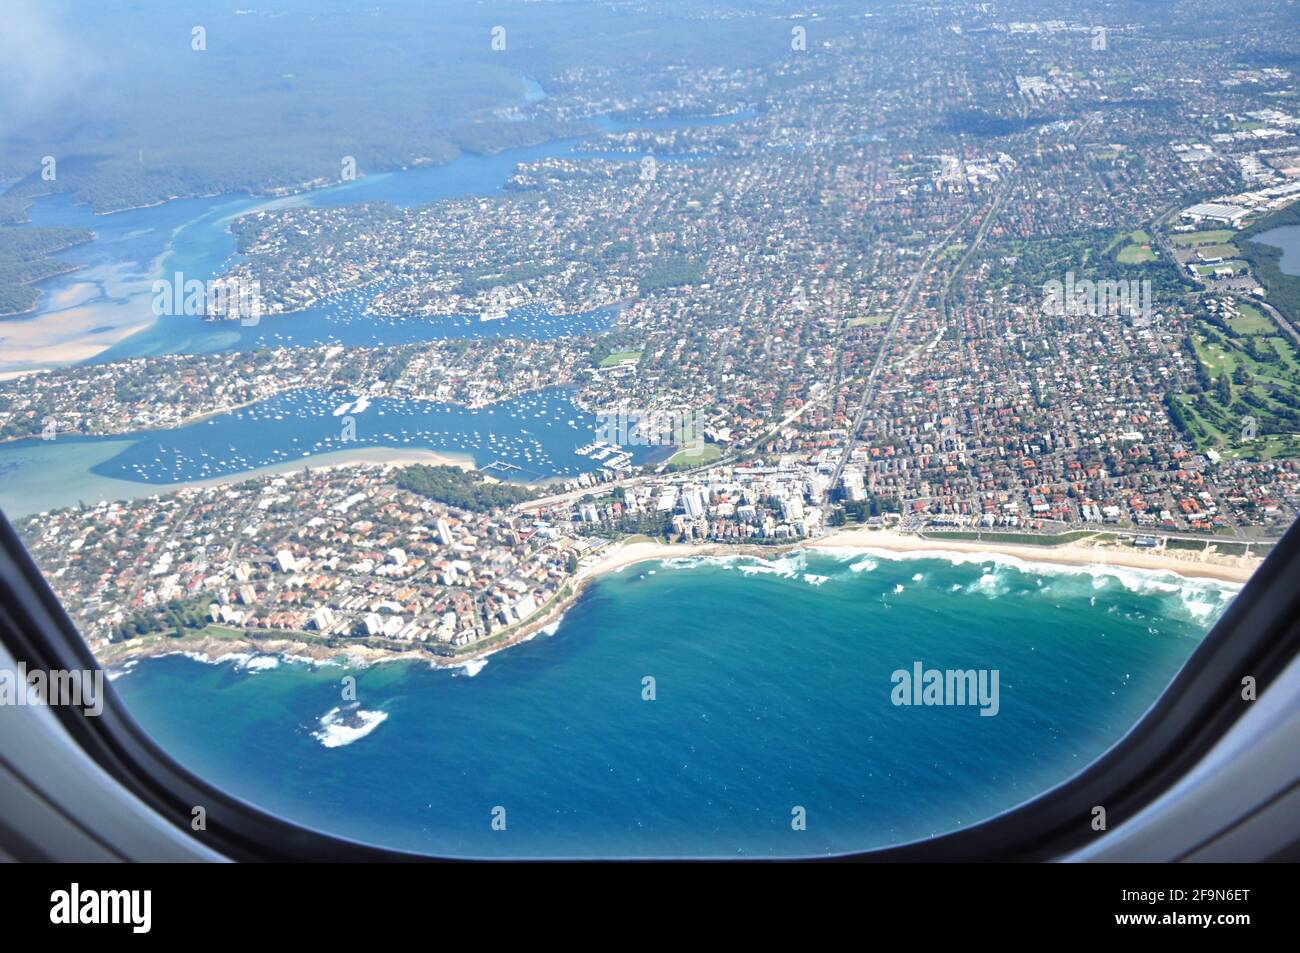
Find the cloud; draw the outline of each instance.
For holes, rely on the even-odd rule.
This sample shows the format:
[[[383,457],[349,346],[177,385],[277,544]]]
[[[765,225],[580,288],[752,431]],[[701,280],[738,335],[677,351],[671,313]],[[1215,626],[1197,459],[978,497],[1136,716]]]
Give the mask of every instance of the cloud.
[[[90,51],[69,37],[56,5],[47,0],[5,0],[0,7],[0,140],[42,124],[55,116],[56,111],[68,105],[89,82],[92,72]]]

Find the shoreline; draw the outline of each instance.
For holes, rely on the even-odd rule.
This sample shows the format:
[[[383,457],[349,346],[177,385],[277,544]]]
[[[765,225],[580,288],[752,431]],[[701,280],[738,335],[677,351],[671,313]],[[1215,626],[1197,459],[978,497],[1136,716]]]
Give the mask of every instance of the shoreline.
[[[1007,557],[1029,563],[1045,563],[1062,566],[1130,569],[1151,572],[1169,572],[1189,580],[1208,580],[1244,585],[1264,559],[1258,556],[1214,556],[1218,561],[1208,561],[1201,550],[1139,550],[1126,546],[1086,545],[1090,539],[1056,545],[1034,545],[975,540],[930,539],[889,530],[873,530],[853,528],[840,530],[809,544],[812,549],[876,549],[905,554],[937,553],[985,554]]]
[[[452,466],[467,470],[474,469],[473,459],[469,455],[459,456],[427,450],[381,447],[367,447],[332,451],[291,461],[283,461],[235,474],[173,484],[145,484],[151,487],[161,487],[160,493],[176,492],[181,490],[235,484],[263,477],[306,470],[328,470],[351,466],[405,466],[417,464]]]
[[[88,208],[94,217],[104,217],[165,206],[173,202],[200,200],[248,202],[248,207],[219,219],[217,224],[285,204],[311,204],[314,194],[350,189],[370,178],[384,178],[428,168],[448,168],[467,156],[493,157],[515,151],[585,139],[602,131],[591,116],[563,121],[581,125],[584,129],[563,135],[543,135],[524,144],[507,145],[470,152],[459,148],[440,158],[422,156],[403,163],[360,172],[355,180],[313,180],[256,190],[252,188],[210,192],[188,191],[133,205],[98,210],[93,200],[71,202],[75,206]],[[91,361],[126,338],[148,329],[158,320],[156,316],[147,322],[123,327],[124,333],[93,344],[78,345],[67,340],[40,347],[42,359],[30,362],[35,366],[7,371],[11,379],[32,372],[82,364]],[[30,211],[41,199],[71,194],[58,188],[28,196],[23,210],[24,220],[6,223],[15,226],[32,226]],[[193,222],[188,222],[175,229],[172,238],[152,262],[151,280],[162,276],[162,264],[174,251],[175,232]],[[23,313],[0,316],[0,323],[9,318],[41,318],[40,296],[32,307]],[[43,276],[31,284],[37,284],[87,268],[79,263],[61,274]],[[57,250],[61,251],[100,240],[92,228],[92,237]],[[319,303],[319,298],[292,311],[271,313],[293,314]],[[364,194],[355,201],[340,204],[364,204],[368,201]]]
[[[798,551],[887,552],[914,559],[977,555],[1075,569],[1122,570],[1173,574],[1188,582],[1207,581],[1238,586],[1245,583],[1263,559],[1259,557],[1220,557],[1240,562],[1236,565],[1203,562],[1190,550],[1186,559],[1161,553],[1129,552],[1117,547],[1082,546],[1077,543],[1046,546],[959,540],[929,540],[891,530],[843,529],[821,538],[776,545],[709,543],[667,543],[645,540],[613,546],[593,563],[581,567],[568,584],[571,590],[499,643],[453,656],[438,656],[417,645],[398,650],[360,644],[338,648],[317,644],[286,633],[245,631],[236,639],[209,638],[177,641],[158,636],[136,647],[126,647],[104,663],[112,669],[140,659],[174,654],[205,655],[213,664],[228,656],[250,653],[311,660],[317,664],[343,658],[345,664],[367,665],[395,661],[421,661],[435,668],[455,669],[483,660],[532,639],[539,631],[558,623],[594,581],[636,564],[682,558],[712,557],[777,559]]]
[[[24,310],[0,313],[0,323],[15,318],[22,318],[34,314],[39,310],[47,289],[38,286],[44,282],[82,270],[88,266],[82,263],[65,263],[65,267],[29,280],[15,283],[23,287],[33,286],[36,296],[31,306]],[[64,245],[46,250],[43,254],[47,260],[56,260],[54,256],[68,250],[90,244],[98,239],[98,235],[92,231],[90,237],[71,242]],[[30,225],[30,221],[12,224],[18,225]]]
[[[1199,552],[1188,550],[1186,558],[1158,552],[1129,551],[1120,547],[1090,547],[1072,543],[1040,546],[968,540],[932,540],[888,530],[842,529],[823,537],[776,546],[713,543],[681,544],[638,542],[618,547],[592,568],[591,577],[621,569],[638,562],[679,558],[728,556],[733,557],[778,558],[800,550],[825,551],[881,550],[919,558],[943,558],[949,554],[981,555],[1074,568],[1129,569],[1147,572],[1169,572],[1189,581],[1204,580],[1234,584],[1244,584],[1262,561],[1262,557],[1225,556],[1231,563],[1207,562],[1197,558]]]
[[[176,420],[167,426],[143,427],[130,430],[69,434],[92,439],[101,438],[108,439],[142,437],[151,434],[164,433],[244,409],[283,392],[277,391],[272,394],[250,399],[246,401],[198,412]],[[0,381],[12,379],[28,374],[50,373],[51,367],[38,370],[11,372],[0,371]],[[6,437],[0,440],[0,447],[21,441],[41,438],[39,432],[29,434]]]
[[[418,464],[434,466],[452,466],[465,470],[474,470],[476,465],[471,456],[406,448],[364,447],[332,451],[294,460],[281,461],[251,470],[194,481],[165,484],[141,482],[99,475],[95,485],[88,489],[83,501],[91,505],[167,495],[192,489],[237,484],[252,480],[308,470],[327,470],[351,466],[388,466],[399,467]],[[19,505],[5,511],[11,520],[20,520],[37,514],[66,508],[72,504],[64,502],[55,505],[38,505],[34,510]]]
[[[239,411],[280,396],[290,395],[310,389],[325,390],[338,399],[350,395],[349,389],[326,381],[316,385],[297,385],[269,391],[244,401],[195,412],[164,425],[135,427],[127,430],[105,430],[89,433],[68,431],[66,435],[87,439],[139,439],[150,435],[164,434]],[[539,391],[521,391],[502,395],[496,399],[483,402],[463,403],[453,400],[440,400],[421,395],[411,395],[406,399],[471,410],[480,410],[523,397]],[[0,382],[32,374],[50,373],[55,367],[17,371],[0,371]],[[0,448],[25,441],[41,439],[40,431],[0,438]],[[527,481],[541,485],[562,478],[553,476]],[[165,484],[171,486],[191,485],[191,480],[177,484]],[[557,386],[570,386],[567,381]]]

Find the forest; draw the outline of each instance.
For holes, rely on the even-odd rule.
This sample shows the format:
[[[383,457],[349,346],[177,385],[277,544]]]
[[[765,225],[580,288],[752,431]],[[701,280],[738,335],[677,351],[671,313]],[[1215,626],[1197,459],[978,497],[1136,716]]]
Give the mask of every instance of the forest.
[[[48,257],[59,251],[91,240],[94,234],[87,230],[67,228],[22,228],[2,227],[0,231],[0,318],[25,313],[35,307],[40,295],[39,290],[31,286],[34,282],[75,269],[75,264]]]
[[[413,465],[400,469],[395,481],[399,487],[455,508],[484,513],[526,501],[539,495],[539,491],[515,484],[490,482],[482,474],[452,466]]]

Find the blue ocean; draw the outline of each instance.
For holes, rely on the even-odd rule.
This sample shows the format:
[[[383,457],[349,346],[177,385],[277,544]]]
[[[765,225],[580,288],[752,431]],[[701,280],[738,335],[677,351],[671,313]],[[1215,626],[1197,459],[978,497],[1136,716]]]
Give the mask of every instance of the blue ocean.
[[[1072,776],[1120,738],[1154,701],[1233,597],[1235,586],[1121,569],[1051,567],[990,556],[815,550],[771,560],[706,558],[639,563],[596,580],[559,622],[530,641],[454,670],[401,661],[361,669],[260,656],[201,661],[178,655],[132,662],[113,682],[142,726],[185,764],[239,798],[312,827],[374,844],[441,855],[477,857],[769,857],[835,854],[926,838],[989,818]],[[997,671],[997,714],[985,717],[975,705],[895,705],[893,674],[919,664],[925,668]],[[358,680],[355,703],[342,698],[347,674]]]

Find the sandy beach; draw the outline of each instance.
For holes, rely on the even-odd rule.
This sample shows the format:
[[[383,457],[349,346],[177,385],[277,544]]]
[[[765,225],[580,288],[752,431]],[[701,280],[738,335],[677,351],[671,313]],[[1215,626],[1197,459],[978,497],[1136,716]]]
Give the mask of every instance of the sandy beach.
[[[556,622],[590,584],[603,575],[642,562],[680,558],[729,556],[775,559],[801,549],[820,550],[873,550],[915,555],[932,554],[940,558],[952,553],[992,555],[1037,564],[1131,569],[1155,572],[1169,572],[1187,578],[1237,584],[1245,583],[1263,558],[1209,554],[1191,550],[1138,550],[1123,544],[1102,544],[1085,541],[1060,545],[1023,545],[982,541],[934,540],[887,530],[852,528],[817,539],[776,546],[721,544],[670,544],[645,540],[608,547],[599,557],[582,565],[573,580],[572,594],[511,634],[508,639],[477,652],[471,651],[451,659],[437,659],[438,665],[459,665],[497,653],[532,637],[537,631]]]
[[[814,548],[872,548],[901,553],[939,552],[974,553],[990,553],[1030,562],[1078,566],[1105,566],[1152,571],[1167,571],[1189,578],[1244,583],[1263,560],[1258,556],[1207,554],[1202,550],[1138,549],[1122,543],[1107,543],[1085,540],[1059,545],[1031,545],[972,540],[929,539],[888,530],[843,529],[809,544]]]
[[[415,464],[453,466],[466,470],[474,469],[473,457],[409,449],[377,447],[366,447],[320,453],[299,460],[285,461],[235,474],[179,484],[153,484],[158,494],[191,487],[204,487],[238,483],[271,475],[293,472],[327,470],[356,465],[381,465],[402,467]]]
[[[405,448],[357,447],[277,462],[264,467],[197,480],[177,483],[149,483],[98,475],[87,471],[82,477],[76,477],[74,498],[92,504],[109,501],[123,501],[164,495],[194,488],[236,484],[256,479],[308,470],[317,471],[355,465],[374,465],[400,467],[415,464],[473,469],[474,463],[470,456]],[[111,456],[129,441],[124,437],[97,445],[87,443],[80,446],[102,450],[100,458],[69,457],[65,463],[58,458],[43,460],[22,483],[12,478],[0,485],[0,507],[10,519],[63,508],[70,505],[67,492],[61,489],[51,496],[43,493],[43,480],[67,478],[69,469],[76,471]],[[29,445],[31,454],[48,454],[53,448],[53,442],[32,441]]]
[[[1140,550],[1123,544],[1105,545],[1084,541],[1054,546],[923,538],[888,530],[852,529],[841,530],[821,538],[782,546],[715,544],[671,544],[642,541],[614,548],[581,577],[602,575],[641,561],[691,557],[729,555],[775,558],[798,549],[874,549],[905,554],[935,553],[992,554],[1016,559],[1029,563],[1044,563],[1073,566],[1095,566],[1171,572],[1187,578],[1244,583],[1263,560],[1258,556],[1208,555],[1196,550]]]
[[[38,371],[87,361],[128,337],[151,326],[157,319],[148,310],[149,306],[137,291],[135,298],[109,304],[95,303],[41,311],[26,316],[0,321],[0,339],[3,343],[5,361],[12,366],[5,373]]]

